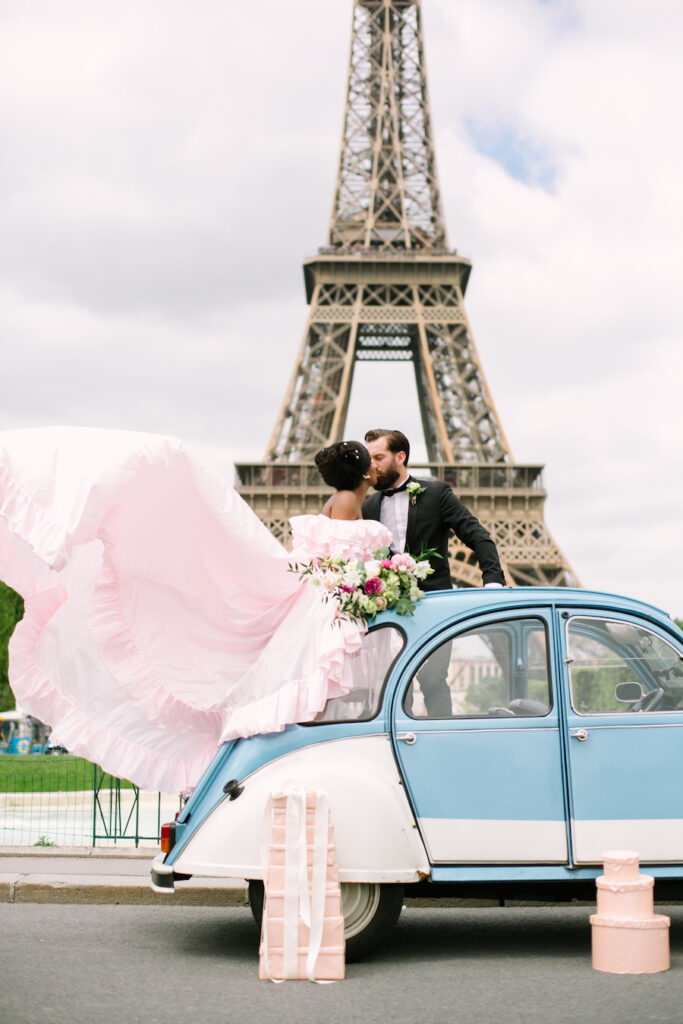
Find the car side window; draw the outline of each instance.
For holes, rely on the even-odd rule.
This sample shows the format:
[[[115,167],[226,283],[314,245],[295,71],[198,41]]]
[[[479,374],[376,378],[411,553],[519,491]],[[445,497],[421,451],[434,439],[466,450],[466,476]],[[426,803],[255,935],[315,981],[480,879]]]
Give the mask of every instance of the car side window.
[[[394,626],[383,626],[372,630],[363,636],[360,649],[347,657],[346,667],[350,674],[351,689],[346,695],[328,700],[324,708],[314,720],[314,724],[342,721],[358,721],[371,719],[378,713],[386,679],[393,662],[402,649],[405,642],[404,634]]]
[[[406,691],[403,704],[405,712],[413,718],[444,719],[508,717],[536,717],[546,715],[551,706],[548,664],[546,626],[542,620],[530,617],[503,621],[486,625],[452,636],[432,651],[419,667]]]
[[[683,658],[674,646],[646,627],[624,620],[585,616],[571,618],[567,624],[567,652],[572,707],[579,714],[605,714],[683,709]]]

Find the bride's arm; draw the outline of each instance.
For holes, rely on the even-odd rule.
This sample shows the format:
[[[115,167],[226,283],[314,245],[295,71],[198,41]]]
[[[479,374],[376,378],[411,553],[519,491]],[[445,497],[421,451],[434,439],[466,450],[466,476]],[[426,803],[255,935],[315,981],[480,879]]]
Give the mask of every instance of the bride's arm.
[[[358,502],[352,491],[339,491],[334,497],[331,505],[329,511],[330,518],[341,520],[357,520],[359,517],[359,507]]]

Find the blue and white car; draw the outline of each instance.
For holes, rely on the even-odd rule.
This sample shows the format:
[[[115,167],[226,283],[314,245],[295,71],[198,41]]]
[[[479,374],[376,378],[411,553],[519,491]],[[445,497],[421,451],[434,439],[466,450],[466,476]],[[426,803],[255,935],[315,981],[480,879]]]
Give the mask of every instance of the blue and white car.
[[[334,824],[349,959],[361,956],[386,937],[397,920],[405,896],[460,896],[537,899],[592,898],[605,851],[632,848],[655,879],[658,898],[683,894],[683,635],[674,621],[659,609],[624,597],[562,588],[517,588],[498,590],[468,589],[428,594],[411,617],[381,613],[367,634],[365,678],[348,697],[330,701],[316,722],[223,745],[176,820],[164,828],[163,850],[151,868],[153,888],[170,894],[185,878],[203,876],[247,879],[254,917],[260,919],[263,901],[261,848],[268,795],[290,781],[327,792]]]

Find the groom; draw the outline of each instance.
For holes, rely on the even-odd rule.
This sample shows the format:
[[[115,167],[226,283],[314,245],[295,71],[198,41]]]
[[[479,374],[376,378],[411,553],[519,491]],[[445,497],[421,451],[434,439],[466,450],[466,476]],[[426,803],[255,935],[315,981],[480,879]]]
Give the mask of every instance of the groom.
[[[410,452],[410,442],[400,430],[373,429],[365,433],[365,440],[377,473],[376,493],[364,501],[362,508],[363,518],[379,520],[390,530],[394,538],[393,553],[407,551],[417,556],[423,548],[434,548],[438,554],[429,559],[435,572],[420,583],[421,590],[430,591],[452,588],[448,555],[448,541],[451,531],[475,553],[482,573],[484,587],[502,587],[505,581],[495,544],[483,526],[455,496],[452,490],[445,482],[427,478],[413,479],[407,469]],[[417,677],[423,696],[428,717],[434,719],[453,717],[451,695],[447,680],[453,644],[446,642],[436,649],[419,670]]]
[[[417,557],[422,548],[435,548],[440,557],[434,556],[430,561],[435,572],[420,584],[422,590],[429,591],[452,588],[448,555],[448,540],[451,532],[474,552],[481,570],[484,587],[506,585],[495,544],[488,532],[459,500],[445,482],[429,478],[412,479],[407,470],[410,452],[410,442],[400,430],[374,429],[365,433],[365,441],[378,475],[375,493],[364,502],[362,508],[363,518],[379,520],[390,529],[394,537],[393,553],[407,551]]]

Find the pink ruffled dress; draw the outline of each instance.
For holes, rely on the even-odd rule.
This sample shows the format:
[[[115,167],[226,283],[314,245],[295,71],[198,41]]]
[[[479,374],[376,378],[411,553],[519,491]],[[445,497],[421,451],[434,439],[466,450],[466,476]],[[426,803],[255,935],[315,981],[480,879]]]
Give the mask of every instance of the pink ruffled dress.
[[[52,727],[52,741],[145,788],[171,793],[191,790],[223,740],[282,730],[287,724],[312,720],[330,698],[346,694],[352,686],[352,664],[361,647],[363,628],[344,620],[334,622],[335,607],[288,570],[290,562],[328,554],[367,557],[390,542],[389,532],[376,521],[333,521],[321,515],[293,518],[294,551],[290,554],[277,542],[235,490],[178,441],[165,437],[117,431],[52,428],[0,433],[0,578],[25,598],[25,614],[10,642],[10,681],[19,706]]]

